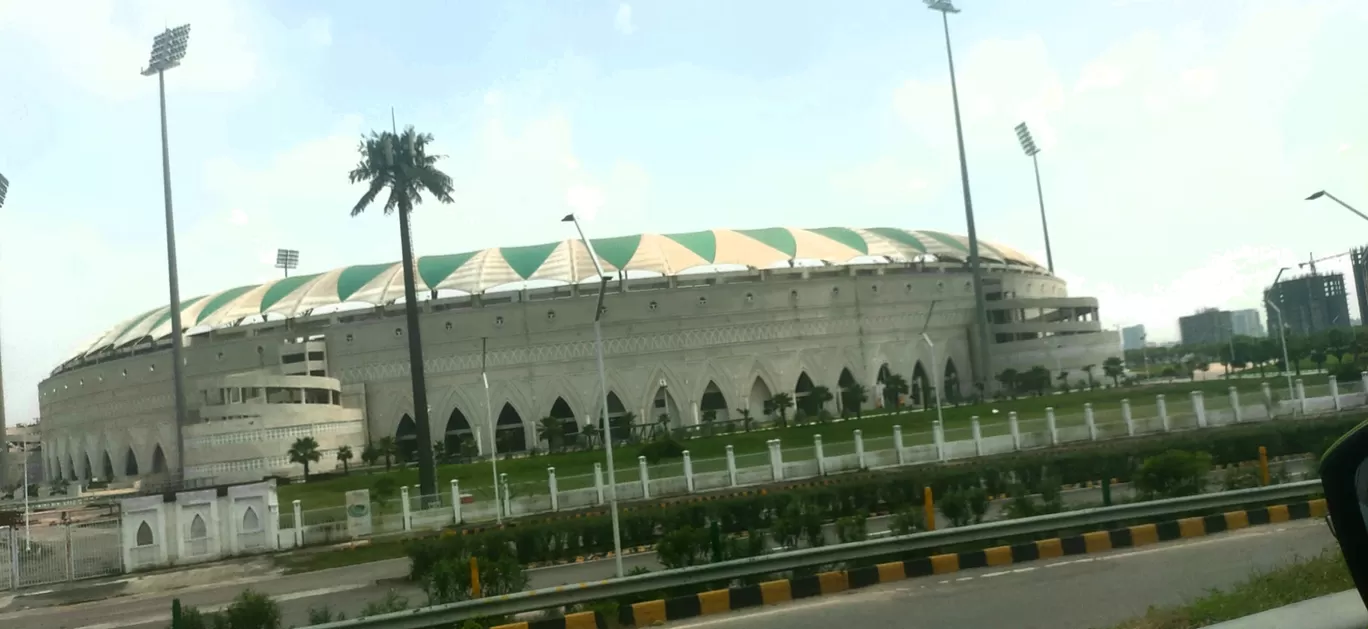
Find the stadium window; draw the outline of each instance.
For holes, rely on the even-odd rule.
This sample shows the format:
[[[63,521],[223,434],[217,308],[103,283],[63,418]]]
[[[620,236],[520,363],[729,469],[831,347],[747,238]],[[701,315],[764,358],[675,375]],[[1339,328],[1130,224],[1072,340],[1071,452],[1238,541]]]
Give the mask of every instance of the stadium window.
[[[309,404],[330,404],[330,399],[329,390],[323,389],[310,388],[304,390],[304,403]]]
[[[394,331],[394,335],[397,337],[403,336],[403,329],[401,328],[396,328]]]
[[[305,353],[298,353],[296,354],[291,354],[282,356],[282,364],[297,364],[305,361]]]
[[[323,370],[310,370],[309,375],[313,376],[322,377],[326,377],[326,372]]]
[[[323,351],[309,351],[308,354],[308,361],[321,361],[325,359],[325,355]]]

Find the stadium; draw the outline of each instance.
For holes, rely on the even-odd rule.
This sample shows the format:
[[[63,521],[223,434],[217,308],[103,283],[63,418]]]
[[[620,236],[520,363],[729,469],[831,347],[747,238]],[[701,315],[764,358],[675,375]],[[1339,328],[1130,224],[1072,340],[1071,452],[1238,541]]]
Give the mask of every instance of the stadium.
[[[736,417],[744,408],[759,418],[768,399],[781,392],[798,401],[818,385],[835,394],[825,410],[838,414],[847,403],[843,392],[856,383],[870,391],[867,407],[889,403],[883,382],[895,373],[910,384],[909,403],[928,401],[938,382],[950,402],[970,392],[974,302],[966,238],[938,232],[883,228],[768,228],[622,236],[593,241],[603,268],[612,272],[602,318],[610,419],[644,425],[666,418],[673,428]],[[185,379],[189,410],[178,441],[174,415],[169,308],[164,306],[120,322],[56,369],[40,385],[42,465],[45,476],[69,480],[234,482],[301,473],[286,454],[295,439],[312,435],[323,455],[314,471],[333,469],[337,449],[393,437],[404,457],[412,457],[417,445],[409,374],[401,263],[357,265],[184,299],[180,315],[185,334]],[[421,257],[416,262],[432,437],[452,450],[470,435],[482,455],[538,448],[538,423],[555,417],[569,436],[581,432],[600,409],[592,320],[599,276],[581,242],[569,241]],[[1097,375],[1105,358],[1120,354],[1117,334],[1101,328],[1096,298],[1068,296],[1065,282],[1008,245],[981,243],[992,371],[1048,366],[1075,382]]]

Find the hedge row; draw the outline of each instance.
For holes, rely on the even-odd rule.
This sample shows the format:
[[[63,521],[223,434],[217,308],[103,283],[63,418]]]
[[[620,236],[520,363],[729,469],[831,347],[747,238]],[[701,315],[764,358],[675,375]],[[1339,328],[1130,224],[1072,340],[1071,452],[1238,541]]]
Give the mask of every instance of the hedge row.
[[[815,515],[825,522],[862,514],[898,511],[921,503],[923,488],[929,486],[937,497],[959,488],[982,487],[991,495],[1008,494],[1016,487],[1038,487],[1050,483],[1072,484],[1111,478],[1129,481],[1145,459],[1174,449],[1208,453],[1215,466],[1252,460],[1263,445],[1271,456],[1322,453],[1328,445],[1363,419],[1362,413],[1318,420],[1265,422],[1198,432],[1180,433],[1083,445],[1075,449],[1017,453],[963,462],[927,465],[893,471],[843,475],[833,485],[772,491],[765,494],[703,502],[639,506],[620,515],[623,547],[654,546],[666,532],[687,526],[706,530],[714,520],[729,535],[771,528],[781,515],[801,512],[806,519]],[[529,523],[511,523],[501,528],[415,540],[409,546],[413,578],[423,580],[435,564],[445,558],[475,556],[491,558],[513,557],[523,564],[566,561],[612,550],[611,520],[605,515]]]

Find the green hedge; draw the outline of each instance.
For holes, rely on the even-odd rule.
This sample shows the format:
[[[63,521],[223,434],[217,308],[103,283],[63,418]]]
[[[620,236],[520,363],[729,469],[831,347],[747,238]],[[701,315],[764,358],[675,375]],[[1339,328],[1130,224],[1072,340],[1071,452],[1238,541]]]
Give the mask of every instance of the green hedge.
[[[770,529],[782,513],[815,513],[825,522],[872,513],[894,512],[921,504],[924,486],[940,497],[955,489],[981,486],[991,495],[1008,494],[1015,486],[1037,487],[1047,483],[1073,484],[1112,478],[1129,481],[1146,458],[1174,450],[1208,453],[1216,466],[1255,459],[1260,446],[1266,447],[1269,456],[1321,453],[1327,445],[1363,420],[1363,413],[1316,420],[1266,422],[1208,430],[1086,444],[1073,448],[1026,452],[972,460],[839,476],[832,485],[771,491],[765,494],[693,503],[643,505],[620,514],[623,547],[654,546],[665,533],[687,526],[702,530],[716,520],[727,535]],[[414,540],[409,546],[413,578],[423,580],[437,562],[446,557],[479,556],[493,558],[512,556],[524,564],[567,561],[612,550],[611,520],[606,514],[549,521],[514,523],[499,528],[472,532],[450,531],[444,536]]]

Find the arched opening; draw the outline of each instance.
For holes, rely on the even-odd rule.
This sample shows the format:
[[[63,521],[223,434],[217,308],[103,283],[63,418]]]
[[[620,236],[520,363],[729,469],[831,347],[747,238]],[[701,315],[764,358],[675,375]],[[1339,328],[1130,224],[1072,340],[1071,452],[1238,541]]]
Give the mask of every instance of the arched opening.
[[[152,528],[145,519],[140,524],[135,535],[135,542],[138,547],[152,546],[155,542]]]
[[[761,377],[757,376],[751,386],[748,398],[748,409],[751,413],[752,417],[759,417],[766,414],[762,410],[766,408],[766,403],[772,398],[772,392]]]
[[[884,408],[893,408],[898,406],[897,402],[898,388],[891,386],[894,374],[887,363],[882,363],[878,369],[876,379],[876,390],[872,397],[878,400]]]
[[[124,463],[124,475],[130,477],[139,475],[139,468],[134,450],[130,446],[126,451]]]
[[[868,400],[868,393],[863,386],[857,382],[849,368],[843,368],[838,379],[839,396],[838,394],[839,411],[843,415],[853,414],[859,416],[863,409],[863,404]]]
[[[190,539],[202,539],[207,537],[207,526],[203,518],[200,514],[195,514],[190,526]]]
[[[546,417],[542,419],[538,428],[538,441],[545,441],[550,449],[558,449],[576,444],[579,436],[579,426],[572,408],[563,397],[557,397]]]
[[[505,403],[498,416],[495,437],[497,453],[509,453],[527,451],[526,434],[523,427],[522,419],[519,414],[510,403]]]
[[[243,515],[242,524],[242,532],[254,532],[260,530],[261,526],[259,515],[252,506],[247,506]]]
[[[633,425],[638,420],[633,413],[628,412],[621,400],[615,392],[610,391],[606,396],[609,422],[612,430],[612,436],[615,443],[631,436],[634,429]]]
[[[810,395],[815,387],[814,383],[805,371],[800,373],[795,385],[794,404],[796,409],[802,411],[803,414],[809,417],[815,416],[818,411],[817,405],[808,400]]]
[[[462,454],[462,442],[469,440],[473,447],[473,433],[469,422],[459,408],[453,408],[445,428],[443,443],[446,457],[464,458]]]
[[[75,481],[80,480],[79,468],[77,467],[75,458],[68,452],[67,459],[67,468],[69,471],[70,480]]]
[[[706,425],[710,413],[712,422],[726,422],[730,420],[730,410],[724,395],[718,386],[714,381],[709,381],[703,392],[699,405],[700,417]]]
[[[944,372],[943,385],[943,390],[945,393],[946,401],[952,403],[958,403],[961,398],[960,379],[955,365],[952,359],[947,359]]]
[[[415,461],[418,447],[416,423],[409,414],[404,414],[401,418],[396,429],[395,440],[399,460],[408,462]]]
[[[152,459],[152,474],[159,474],[167,471],[167,465],[165,455],[163,450],[159,443],[154,448]]]
[[[113,479],[115,471],[111,456],[107,450],[103,453],[103,455],[101,479],[107,482]]]
[[[83,459],[84,463],[79,477],[84,480],[92,480],[95,468],[91,460],[89,453],[88,452],[84,454]]]
[[[650,425],[653,432],[661,430],[672,430],[683,426],[683,415],[667,385],[659,386],[653,396],[649,418],[644,418],[644,422]]]
[[[922,363],[919,360],[914,367],[909,394],[912,405],[919,405],[925,408],[930,404],[935,393],[931,388],[931,382]]]

